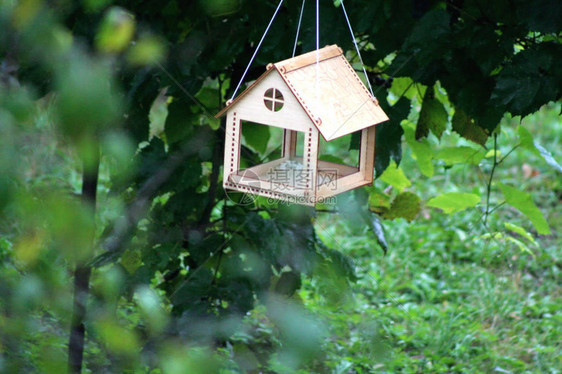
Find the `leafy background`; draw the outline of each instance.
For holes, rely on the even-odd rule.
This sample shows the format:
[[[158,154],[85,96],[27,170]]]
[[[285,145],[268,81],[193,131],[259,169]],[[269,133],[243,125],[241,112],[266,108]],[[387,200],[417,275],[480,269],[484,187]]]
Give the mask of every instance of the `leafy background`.
[[[232,94],[278,2],[269,1],[227,0],[180,2],[85,0],[21,0],[0,3],[0,127],[1,135],[0,220],[0,367],[7,372],[99,372],[232,373],[505,372],[558,372],[560,363],[560,227],[562,218],[560,166],[561,6],[553,1],[348,1],[346,5],[375,93],[392,120],[377,127],[375,184],[338,197],[338,204],[311,209],[256,200],[252,205],[235,204],[220,187],[225,124],[212,117]],[[285,59],[291,54],[301,1],[286,0],[244,82],[257,78],[269,62]],[[339,44],[357,69],[361,69],[343,18],[340,2],[320,1],[321,44]],[[264,127],[260,136],[245,136],[244,162],[257,163],[274,156],[266,141],[272,134]],[[297,54],[315,49],[314,3],[307,2]],[[346,154],[356,143],[352,141],[333,154]]]

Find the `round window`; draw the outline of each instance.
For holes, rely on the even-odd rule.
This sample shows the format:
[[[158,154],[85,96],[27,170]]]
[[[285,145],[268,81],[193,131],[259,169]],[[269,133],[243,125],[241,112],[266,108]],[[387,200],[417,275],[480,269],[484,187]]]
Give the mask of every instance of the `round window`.
[[[271,88],[265,91],[264,98],[264,104],[269,110],[277,112],[277,111],[281,110],[284,104],[284,99],[281,91],[275,88]]]

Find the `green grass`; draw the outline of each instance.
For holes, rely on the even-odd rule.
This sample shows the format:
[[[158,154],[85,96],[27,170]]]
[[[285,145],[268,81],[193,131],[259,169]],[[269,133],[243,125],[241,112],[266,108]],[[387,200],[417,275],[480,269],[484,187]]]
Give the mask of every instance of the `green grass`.
[[[526,241],[503,227],[506,221],[523,227],[536,238],[537,245],[526,242],[533,255],[523,251],[511,241],[484,238],[488,230],[482,223],[483,205],[448,216],[435,209],[425,208],[413,223],[404,220],[384,221],[390,250],[384,257],[372,234],[362,227],[354,226],[335,213],[320,215],[316,225],[319,235],[327,244],[354,258],[359,280],[346,291],[353,296],[330,304],[322,293],[321,281],[308,282],[301,293],[306,305],[331,323],[332,338],[327,341],[323,367],[318,372],[350,373],[560,373],[562,369],[562,237],[561,174],[540,158],[523,149],[516,149],[496,170],[490,201],[494,206],[504,199],[495,182],[509,183],[530,193],[549,222],[553,235],[537,236],[527,218],[504,204],[489,217],[488,228]],[[419,173],[416,163],[407,151],[401,166],[413,184],[409,190],[418,194],[426,201],[437,194],[450,191],[477,192],[484,197],[492,160],[486,159],[478,166],[459,165],[446,169],[436,163],[436,175],[428,180]],[[549,106],[522,122],[533,134],[536,141],[551,152],[555,160],[562,161],[560,104]],[[519,119],[506,119],[498,141],[500,152],[505,155],[518,142],[514,124]],[[440,146],[433,138],[434,147],[443,146],[449,140],[443,139]],[[384,183],[377,182],[378,187],[385,188]]]

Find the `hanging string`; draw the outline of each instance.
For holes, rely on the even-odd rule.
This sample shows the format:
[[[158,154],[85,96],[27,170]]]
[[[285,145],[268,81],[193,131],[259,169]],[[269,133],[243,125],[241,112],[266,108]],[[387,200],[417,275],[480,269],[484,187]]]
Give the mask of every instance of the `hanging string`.
[[[341,0],[341,4],[344,15],[354,44],[356,50],[366,79],[368,86],[372,96],[374,97],[374,95],[373,90],[362,59],[357,42],[356,41],[347,13],[344,4],[344,0]]]
[[[316,107],[318,107],[319,84],[319,0],[316,0],[316,85],[315,89],[316,93]]]
[[[304,9],[306,0],[303,0],[300,12],[299,18],[296,35],[293,49],[292,56],[293,57],[295,56],[300,30],[303,14]]]
[[[234,91],[234,92],[230,100],[233,100],[243,81],[257,53],[274,20],[284,0],[280,0],[280,1],[272,17],[253,54],[240,80]]]

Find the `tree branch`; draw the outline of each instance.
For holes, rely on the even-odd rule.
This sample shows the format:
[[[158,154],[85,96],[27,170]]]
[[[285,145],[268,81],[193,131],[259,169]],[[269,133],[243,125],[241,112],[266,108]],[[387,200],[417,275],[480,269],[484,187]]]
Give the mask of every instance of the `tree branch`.
[[[89,291],[89,283],[91,271],[91,267],[86,263],[77,263],[74,273],[74,290],[73,311],[68,348],[68,367],[69,373],[80,373],[82,369],[85,334],[85,327],[84,323],[86,316]],[[83,159],[82,184],[82,195],[83,203],[91,208],[92,219],[95,219],[95,214],[96,194],[98,181],[100,157],[99,145],[95,139],[95,149],[94,160],[87,160]],[[94,240],[94,232],[91,232],[92,238],[92,245]]]

